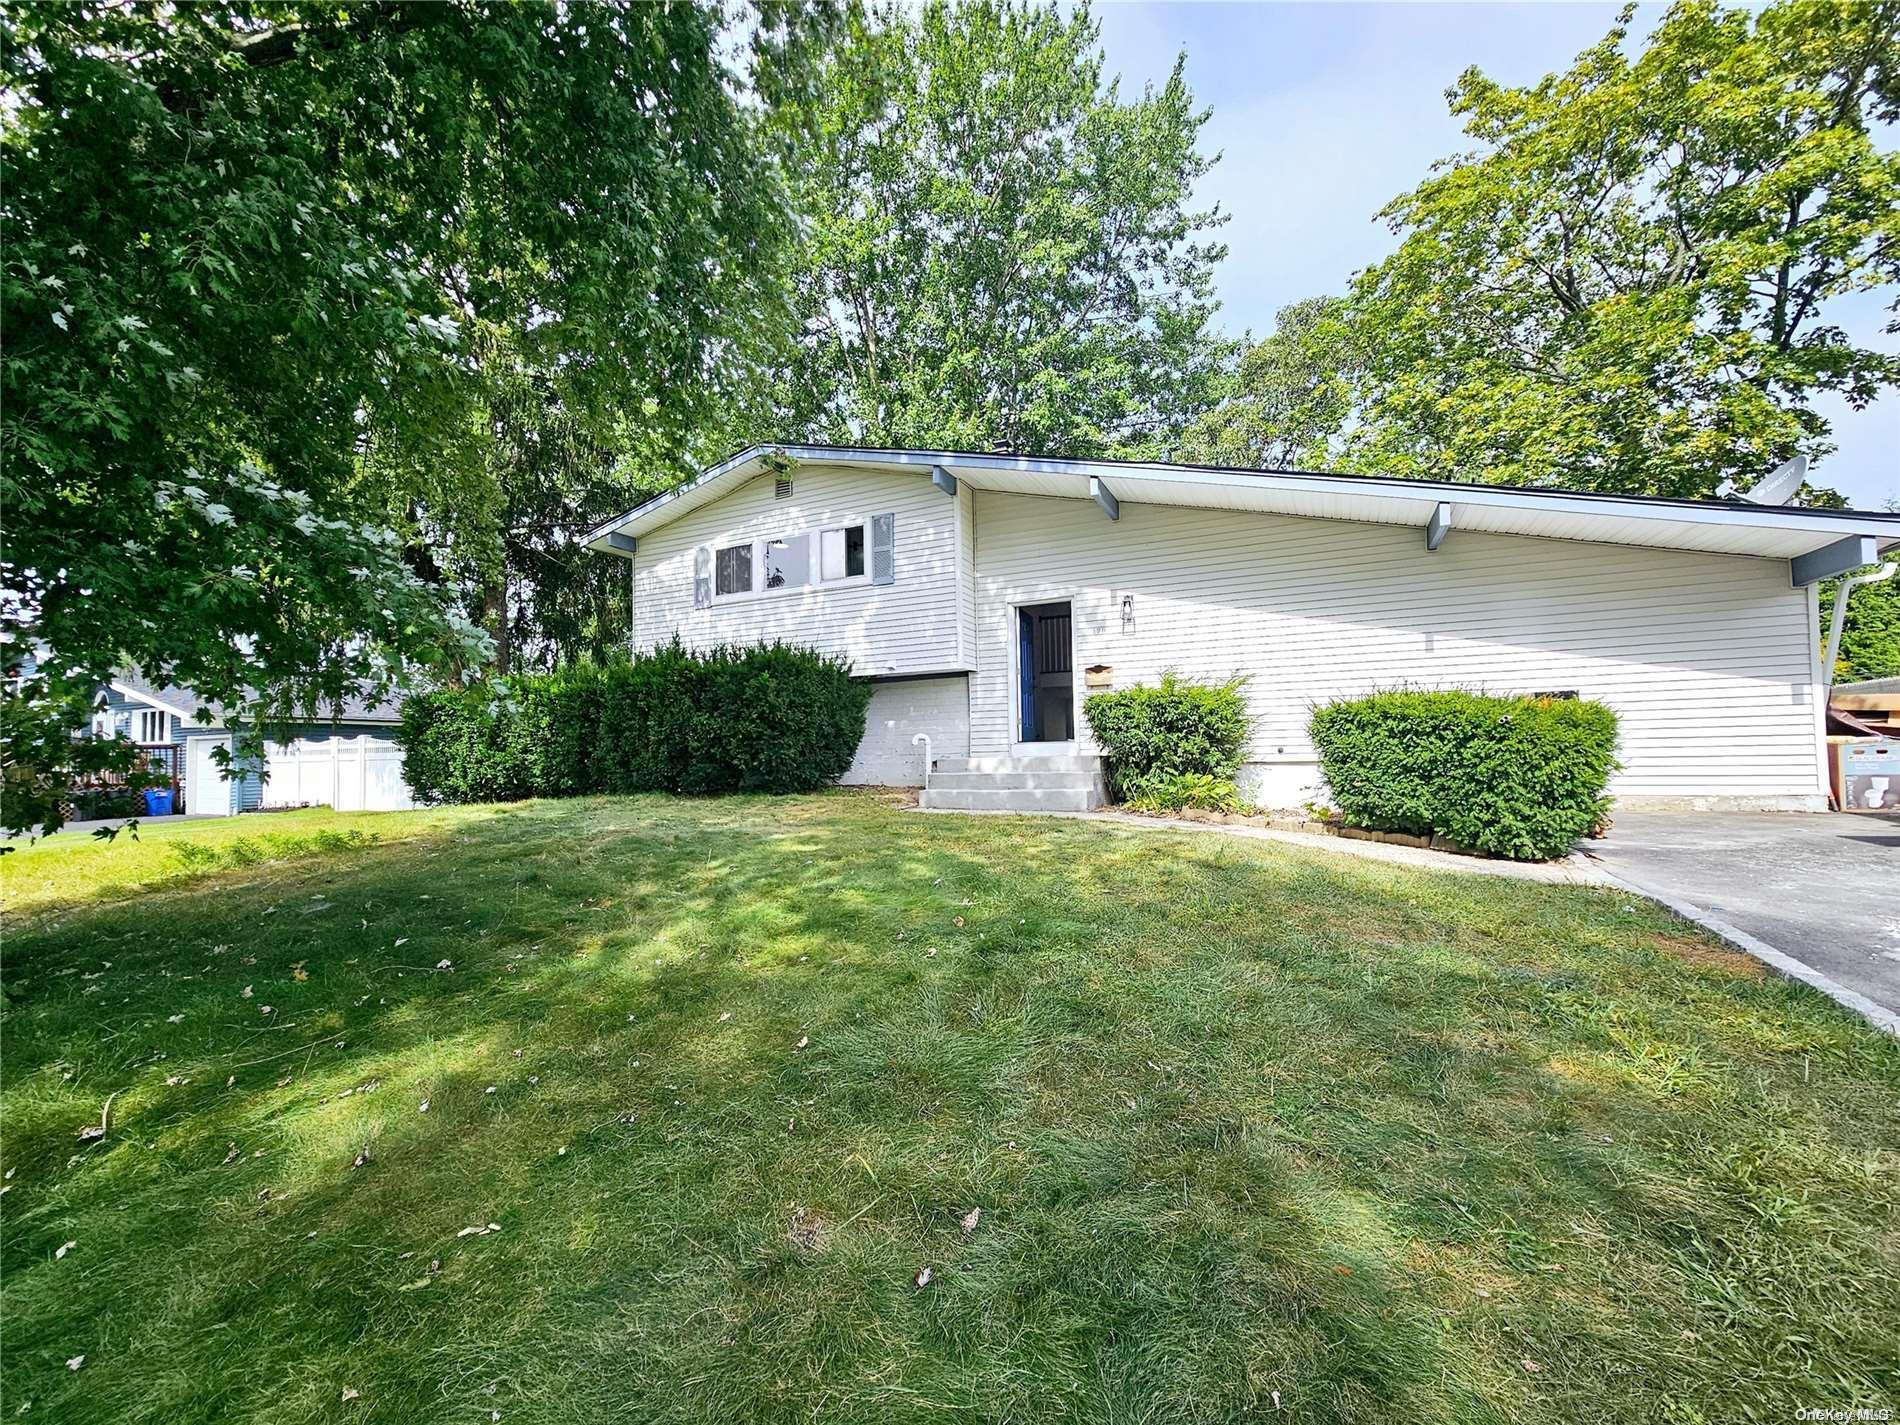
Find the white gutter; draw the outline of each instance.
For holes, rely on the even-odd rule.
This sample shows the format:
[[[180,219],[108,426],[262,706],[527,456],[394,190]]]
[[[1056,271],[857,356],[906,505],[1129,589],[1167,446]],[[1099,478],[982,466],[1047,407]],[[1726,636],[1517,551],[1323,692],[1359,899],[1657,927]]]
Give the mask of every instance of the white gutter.
[[[1885,581],[1894,575],[1898,566],[1892,562],[1886,562],[1873,572],[1846,577],[1836,589],[1823,668],[1823,688],[1831,688],[1835,680],[1835,666],[1844,626],[1844,616],[1851,593],[1857,587]]]

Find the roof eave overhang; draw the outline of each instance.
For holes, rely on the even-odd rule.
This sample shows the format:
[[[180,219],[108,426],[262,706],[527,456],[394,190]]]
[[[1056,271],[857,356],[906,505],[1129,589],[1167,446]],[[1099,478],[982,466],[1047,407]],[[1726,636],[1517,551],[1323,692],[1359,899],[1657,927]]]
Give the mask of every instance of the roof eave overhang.
[[[1065,489],[1039,491],[1098,501],[1103,486],[1128,503],[1208,503],[1208,495],[1223,489],[1255,497],[1274,491],[1382,504],[1384,517],[1332,516],[1366,522],[1429,525],[1443,504],[1482,510],[1544,512],[1581,525],[1593,518],[1663,526],[1671,524],[1740,531],[1783,531],[1806,552],[1858,534],[1873,537],[1882,552],[1900,548],[1900,517],[1865,512],[1783,508],[1735,502],[1676,500],[1394,478],[1269,471],[1255,472],[1137,462],[1075,460],[975,453],[795,445],[754,446],[707,470],[701,476],[589,531],[583,540],[589,548],[628,557],[627,541],[661,527],[757,476],[779,460],[927,475],[939,467],[978,488],[1009,490],[1013,477],[1061,481]],[[1129,486],[1173,486],[1196,497],[1177,501],[1127,493]],[[1692,549],[1700,547],[1658,538],[1652,547]],[[1605,535],[1603,542],[1628,544],[1648,541]],[[1588,533],[1552,537],[1590,540]]]

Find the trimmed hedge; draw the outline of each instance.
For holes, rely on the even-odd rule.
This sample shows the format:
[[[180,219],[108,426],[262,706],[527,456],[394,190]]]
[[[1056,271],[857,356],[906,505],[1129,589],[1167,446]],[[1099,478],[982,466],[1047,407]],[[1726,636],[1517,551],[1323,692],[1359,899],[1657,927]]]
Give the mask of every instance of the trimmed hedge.
[[[1464,691],[1387,691],[1322,707],[1312,713],[1311,734],[1331,796],[1348,824],[1380,830],[1443,835],[1465,848],[1517,860],[1546,860],[1561,856],[1607,814],[1607,781],[1615,769],[1616,715],[1601,703],[1568,699],[1490,696]]]
[[[871,685],[851,678],[848,661],[786,644],[716,648],[704,653],[688,652],[677,642],[626,662],[576,665],[550,675],[519,675],[477,689],[420,694],[405,702],[401,733],[407,781],[417,798],[426,802],[466,802],[605,793],[659,791],[692,794],[807,791],[834,781],[848,768],[863,735]]]
[[[1230,780],[1238,769],[1252,727],[1241,692],[1245,680],[1237,678],[1218,684],[1197,684],[1168,673],[1157,686],[1138,685],[1125,690],[1089,696],[1084,705],[1085,716],[1104,755],[1110,791],[1116,802],[1156,801],[1171,794],[1183,775]]]

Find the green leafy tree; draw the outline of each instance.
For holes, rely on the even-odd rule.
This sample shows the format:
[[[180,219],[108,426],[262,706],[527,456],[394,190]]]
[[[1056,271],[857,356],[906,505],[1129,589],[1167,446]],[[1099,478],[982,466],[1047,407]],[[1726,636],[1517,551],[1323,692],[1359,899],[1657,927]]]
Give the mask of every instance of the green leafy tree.
[[[810,136],[797,172],[797,198],[811,225],[796,286],[800,333],[796,355],[782,381],[734,423],[752,433],[877,444],[996,448],[1055,454],[1161,451],[1207,400],[1219,350],[1209,334],[1212,268],[1224,249],[1205,239],[1218,217],[1192,208],[1192,186],[1212,162],[1195,148],[1205,114],[1195,109],[1178,64],[1166,84],[1128,102],[1103,78],[1097,26],[1089,10],[988,3],[857,12],[825,63],[814,102],[798,119]]]
[[[1188,462],[1257,469],[1332,469],[1340,460],[1343,434],[1353,411],[1354,380],[1358,370],[1354,333],[1342,300],[1320,296],[1280,308],[1274,331],[1261,341],[1243,343],[1222,386],[1220,403],[1200,416],[1187,428],[1178,455]]]
[[[46,649],[42,673],[8,693],[59,710],[126,662],[236,709],[259,730],[432,670],[452,672],[486,656],[457,602],[502,559],[508,469],[485,444],[518,379],[536,383],[543,406],[597,444],[632,410],[649,448],[680,445],[783,312],[781,262],[793,229],[763,118],[799,95],[814,27],[801,10],[767,0],[742,15],[716,5],[14,4],[0,18],[5,86],[14,100],[4,134],[4,412],[0,412],[6,615],[19,639]],[[56,820],[57,774],[26,739],[7,748],[8,784],[44,793],[7,797],[7,827]],[[751,36],[735,59],[722,35]]]
[[[1362,357],[1351,462],[1373,472],[1705,497],[1729,480],[1744,488],[1792,453],[1826,454],[1828,423],[1812,406],[1818,393],[1839,393],[1857,408],[1900,380],[1900,358],[1853,343],[1829,317],[1832,298],[1893,285],[1900,274],[1900,155],[1881,143],[1900,114],[1900,4],[1789,0],[1753,12],[1686,0],[1667,11],[1641,55],[1626,54],[1628,16],[1568,71],[1516,89],[1468,70],[1449,93],[1475,147],[1387,207],[1401,247],[1357,279],[1348,302]]]
[[[1849,597],[1834,672],[1837,680],[1845,682],[1900,677],[1900,573],[1883,581],[1857,586]],[[1841,580],[1824,582],[1819,591],[1819,627],[1824,641],[1828,632]],[[1885,507],[1890,513],[1900,513],[1900,499],[1889,499]]]
[[[1900,676],[1900,585],[1892,577],[1886,581],[1858,586],[1850,596],[1835,668],[1836,681],[1849,682]],[[1820,623],[1823,638],[1830,625],[1833,604],[1839,585],[1837,580],[1822,587],[1820,598]]]

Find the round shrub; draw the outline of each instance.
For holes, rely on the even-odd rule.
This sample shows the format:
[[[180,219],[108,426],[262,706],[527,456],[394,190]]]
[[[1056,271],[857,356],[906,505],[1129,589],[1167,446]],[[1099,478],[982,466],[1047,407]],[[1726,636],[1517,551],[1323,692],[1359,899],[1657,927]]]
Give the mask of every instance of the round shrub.
[[[644,655],[602,666],[581,664],[547,675],[517,675],[474,689],[423,694],[405,702],[401,738],[409,787],[425,803],[651,791],[702,794],[743,791],[788,792],[811,790],[836,780],[849,766],[863,735],[871,685],[851,677],[848,661],[784,643],[689,652],[676,641]]]
[[[1491,696],[1458,690],[1381,692],[1320,707],[1312,714],[1311,734],[1332,799],[1348,824],[1380,830],[1443,835],[1465,848],[1515,860],[1544,860],[1561,856],[1606,815],[1608,779],[1616,768],[1617,721],[1613,712],[1601,703],[1571,699]]]
[[[1128,803],[1168,795],[1174,779],[1190,775],[1230,781],[1239,767],[1252,727],[1242,695],[1245,680],[1237,678],[1218,684],[1197,684],[1168,673],[1157,686],[1138,685],[1125,690],[1094,695],[1085,700],[1084,711],[1096,741],[1104,753],[1110,791],[1117,802]]]

